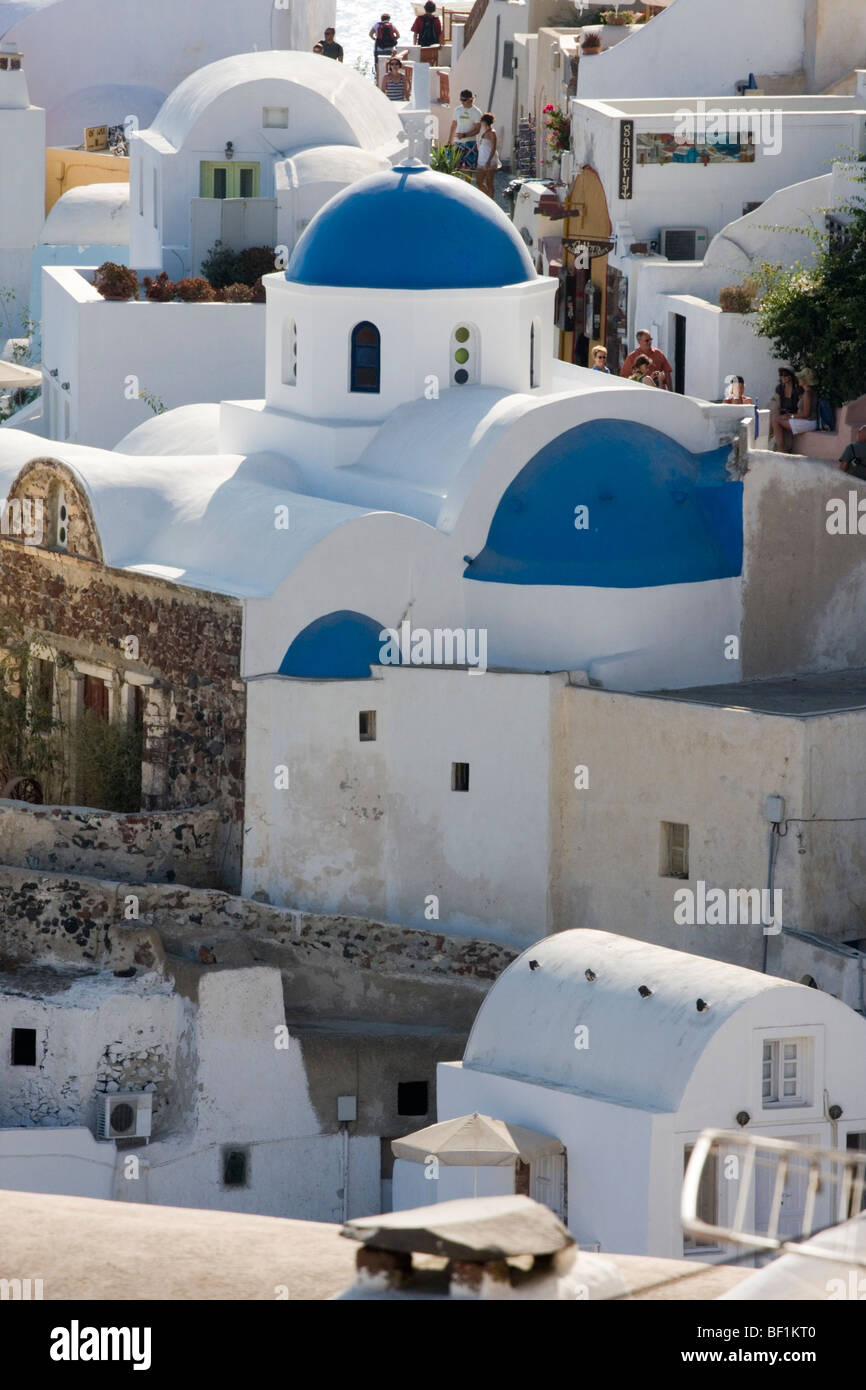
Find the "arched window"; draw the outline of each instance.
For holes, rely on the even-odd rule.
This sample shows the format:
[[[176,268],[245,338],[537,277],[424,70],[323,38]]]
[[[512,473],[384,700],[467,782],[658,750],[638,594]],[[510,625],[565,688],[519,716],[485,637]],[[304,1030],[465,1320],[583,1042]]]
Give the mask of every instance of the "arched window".
[[[290,316],[284,319],[282,339],[282,383],[293,386],[297,384],[297,330],[296,321]]]
[[[480,377],[480,356],[477,330],[469,324],[461,324],[453,331],[451,349],[451,386],[476,383]]]
[[[540,384],[539,358],[539,335],[537,327],[537,321],[533,321],[530,332],[530,388],[534,389]]]
[[[380,332],[372,323],[366,321],[356,325],[351,334],[351,350],[350,391],[361,393],[380,393]]]

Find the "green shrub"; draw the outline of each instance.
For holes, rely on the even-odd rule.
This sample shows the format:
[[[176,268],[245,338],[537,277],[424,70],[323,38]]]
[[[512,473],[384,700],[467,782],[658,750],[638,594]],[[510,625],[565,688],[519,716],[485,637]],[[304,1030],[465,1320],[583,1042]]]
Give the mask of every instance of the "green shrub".
[[[245,248],[240,254],[243,271],[237,278],[251,287],[263,276],[274,272],[276,268],[274,247],[266,246]]]
[[[238,283],[227,286],[222,293],[224,298],[224,302],[231,303],[250,303],[253,299],[253,291],[252,287],[244,283]]]
[[[76,796],[80,804],[110,811],[138,811],[141,804],[141,780],[142,734],[141,727],[101,720],[91,710],[86,710],[70,730],[70,750],[74,763],[76,778]]]
[[[188,277],[177,282],[175,287],[177,296],[182,302],[209,302],[214,300],[214,292],[208,280],[201,277]]]
[[[202,274],[216,290],[245,279],[244,269],[240,254],[224,244],[221,240],[217,240],[202,263]]]

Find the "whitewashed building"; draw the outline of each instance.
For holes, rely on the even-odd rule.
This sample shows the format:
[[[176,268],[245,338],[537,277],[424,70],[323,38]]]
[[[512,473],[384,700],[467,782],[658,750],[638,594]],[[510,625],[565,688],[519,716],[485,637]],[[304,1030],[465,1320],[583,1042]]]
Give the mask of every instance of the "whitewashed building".
[[[80,237],[78,256],[39,254],[36,263],[44,266],[42,301],[45,406],[37,429],[48,437],[110,448],[150,414],[140,390],[168,409],[196,402],[257,395],[265,372],[264,311],[259,304],[105,302],[93,285],[93,268],[106,259],[129,263],[142,277],[165,271],[172,281],[200,274],[202,261],[219,240],[230,249],[273,247],[273,264],[284,263],[311,217],[339,190],[371,172],[390,168],[406,149],[408,138],[396,106],[351,68],[305,53],[273,51],[229,57],[192,73],[167,99],[151,127],[140,130],[131,142],[130,181],[126,207],[128,254],[102,254],[109,195],[100,186],[65,196],[46,222],[45,236],[67,235],[63,226],[82,220],[89,223]]]
[[[5,306],[6,312],[0,316],[0,345],[20,332],[23,326],[21,315],[28,302],[31,256],[38,241],[44,218],[45,182],[45,111],[31,102],[23,56],[17,42],[0,41],[0,228],[0,288],[13,293],[14,299]]]
[[[712,1258],[707,1247],[683,1239],[679,1216],[681,1181],[691,1147],[703,1128],[731,1129],[835,1148],[862,1147],[866,1130],[866,1093],[862,1065],[866,1041],[866,1020],[840,1002],[800,985],[600,931],[576,929],[539,942],[522,954],[497,980],[479,1011],[462,1061],[438,1067],[438,1115],[442,1121],[477,1111],[561,1140],[565,1156],[546,1155],[548,1205],[567,1208],[568,1226],[579,1243],[595,1249],[670,1257]],[[713,1225],[732,1221],[742,1174],[737,1165],[718,1163],[708,1170],[701,1195],[701,1215]],[[773,1193],[771,1176],[765,1171],[750,1191],[746,1226],[765,1231]],[[799,1232],[806,1199],[806,1181],[791,1180],[783,1211],[785,1233]],[[498,1191],[513,1190],[514,1168],[487,1168],[488,1188],[499,1177]],[[817,1198],[815,1227],[832,1220],[826,1191]],[[463,1196],[472,1194],[473,1172],[463,1168]],[[436,1182],[427,1183],[434,1201]]]
[[[336,0],[306,0],[278,6],[271,0],[250,0],[241,9],[231,0],[156,0],[143,12],[127,11],[120,15],[110,0],[17,0],[0,6],[0,33],[27,53],[34,99],[47,110],[47,134],[50,145],[81,145],[85,126],[122,124],[128,116],[135,116],[141,128],[148,125],[169,93],[197,68],[239,52],[293,49],[309,52],[327,24],[334,23]]]

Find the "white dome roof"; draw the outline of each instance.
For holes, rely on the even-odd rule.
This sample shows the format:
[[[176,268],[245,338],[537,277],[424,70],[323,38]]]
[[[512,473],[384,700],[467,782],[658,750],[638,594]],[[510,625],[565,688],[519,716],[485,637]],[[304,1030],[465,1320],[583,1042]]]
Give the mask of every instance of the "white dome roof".
[[[350,145],[329,145],[308,147],[292,153],[274,167],[277,187],[298,188],[323,184],[338,184],[347,185],[369,174],[392,167],[388,159],[369,150]]]
[[[128,455],[159,456],[210,455],[219,453],[219,428],[220,406],[211,402],[177,407],[154,416],[132,430],[115,445],[112,452]]]
[[[463,1067],[517,1078],[649,1109],[675,1112],[698,1060],[714,1034],[743,1005],[758,995],[783,990],[805,991],[806,987],[736,966],[601,931],[576,929],[548,936],[519,956],[493,985],[476,1018],[463,1058]],[[575,1027],[588,1026],[589,1047],[575,1048]],[[709,1006],[701,1012],[697,1007],[699,997]],[[642,985],[652,992],[645,998],[639,993]]]
[[[40,238],[41,244],[56,245],[95,246],[127,245],[129,240],[129,184],[125,182],[109,182],[81,186],[69,190],[58,199],[47,216]]]
[[[195,71],[172,91],[152,122],[151,131],[179,150],[211,106],[231,93],[233,101],[238,88],[257,83],[283,82],[303,90],[307,110],[310,102],[329,105],[337,111],[346,130],[347,142],[373,148],[399,142],[403,127],[394,107],[372,83],[350,68],[317,55],[290,51],[269,51],[241,54],[221,59]]]

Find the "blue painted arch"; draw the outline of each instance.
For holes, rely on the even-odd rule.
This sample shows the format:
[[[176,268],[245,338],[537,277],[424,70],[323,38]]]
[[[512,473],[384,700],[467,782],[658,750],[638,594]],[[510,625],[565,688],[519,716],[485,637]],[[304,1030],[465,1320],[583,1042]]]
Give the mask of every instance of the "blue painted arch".
[[[614,588],[635,588],[708,581],[742,574],[742,483],[730,480],[724,472],[730,445],[695,455],[659,430],[633,422],[607,419],[575,426],[546,445],[528,462],[504,492],[494,514],[484,548],[464,570],[464,577],[481,582]],[[575,512],[578,507],[587,507],[588,517]],[[588,523],[579,530],[576,520]]]
[[[279,669],[281,675],[315,679],[353,679],[370,677],[370,665],[379,665],[382,643],[379,635],[384,626],[368,616],[352,610],[335,610],[314,620],[295,637],[287,650]]]

